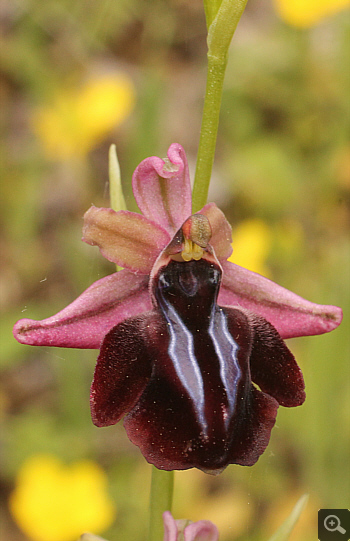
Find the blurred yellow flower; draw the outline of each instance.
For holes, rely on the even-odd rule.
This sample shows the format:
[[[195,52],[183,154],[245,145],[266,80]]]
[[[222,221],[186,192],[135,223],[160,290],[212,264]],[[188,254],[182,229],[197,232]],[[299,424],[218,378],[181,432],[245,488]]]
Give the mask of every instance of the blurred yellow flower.
[[[106,529],[113,521],[115,514],[115,506],[108,496],[107,491],[107,479],[104,472],[96,462],[86,460],[77,462],[69,466],[65,466],[59,459],[50,455],[36,455],[27,460],[22,466],[18,474],[16,487],[10,497],[9,504],[11,512],[18,525],[28,537],[35,541],[74,541],[83,533],[90,530],[98,533]]]
[[[233,240],[232,244],[233,252],[229,259],[229,261],[265,276],[269,276],[269,271],[265,264],[271,245],[272,239],[272,233],[269,227],[260,219],[252,219],[241,222],[233,231]]]
[[[33,112],[32,123],[34,131],[41,141],[46,153],[49,158],[58,159],[66,159],[84,156],[100,142],[101,142],[107,133],[120,124],[130,113],[133,107],[135,99],[135,93],[133,84],[130,78],[123,74],[110,74],[105,76],[91,79],[81,88],[75,88],[65,87],[58,89],[51,105],[39,107]]]
[[[294,26],[301,27],[308,27],[319,23],[324,18],[332,15],[346,8],[350,7],[350,0],[275,0],[276,9],[280,16],[288,23]]]

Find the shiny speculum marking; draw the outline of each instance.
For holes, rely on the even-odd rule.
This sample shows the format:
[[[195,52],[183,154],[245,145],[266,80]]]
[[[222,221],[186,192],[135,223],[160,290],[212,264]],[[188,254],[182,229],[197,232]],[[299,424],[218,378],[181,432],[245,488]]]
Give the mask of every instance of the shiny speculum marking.
[[[204,438],[208,437],[209,425],[208,412],[213,412],[213,400],[220,400],[215,414],[226,432],[235,409],[237,385],[241,376],[241,371],[237,360],[238,346],[229,331],[225,312],[216,304],[221,278],[221,271],[219,267],[202,259],[198,261],[182,262],[172,261],[165,267],[160,270],[156,283],[155,294],[160,309],[166,320],[169,335],[168,354],[178,378],[193,404],[197,420]],[[222,392],[212,388],[213,384],[222,388],[226,397],[222,398]],[[207,400],[212,401],[207,406]]]

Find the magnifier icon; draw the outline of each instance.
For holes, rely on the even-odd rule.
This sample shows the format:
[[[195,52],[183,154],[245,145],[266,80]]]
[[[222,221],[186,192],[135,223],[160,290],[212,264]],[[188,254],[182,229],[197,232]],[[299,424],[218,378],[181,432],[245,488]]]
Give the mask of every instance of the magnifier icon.
[[[338,531],[342,534],[346,534],[346,530],[342,527],[340,523],[340,519],[335,515],[328,515],[324,520],[324,526],[327,530],[331,532]]]

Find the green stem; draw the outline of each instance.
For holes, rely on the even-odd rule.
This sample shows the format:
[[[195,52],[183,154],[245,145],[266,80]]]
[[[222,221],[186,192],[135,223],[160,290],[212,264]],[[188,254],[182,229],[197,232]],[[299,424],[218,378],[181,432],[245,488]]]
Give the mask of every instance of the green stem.
[[[206,204],[207,200],[208,192],[215,152],[222,93],[226,64],[226,59],[213,57],[208,55],[208,66],[206,91],[203,111],[201,131],[197,157],[196,170],[194,184],[192,194],[192,212],[194,213],[200,210]]]
[[[148,541],[163,541],[164,535],[163,519],[162,518],[164,511],[171,511],[173,494],[174,476],[174,471],[168,471],[160,470],[153,466],[152,467],[152,476],[150,502],[150,515],[149,534]]]
[[[209,28],[216,16],[220,7],[221,3],[222,0],[203,0],[206,19],[207,26],[208,30]]]
[[[195,178],[192,196],[192,212],[197,212],[206,204],[213,163],[214,159],[224,79],[227,61],[228,49],[235,30],[248,0],[223,0],[213,20],[213,10],[206,9],[208,29],[208,61],[207,82],[198,152]]]

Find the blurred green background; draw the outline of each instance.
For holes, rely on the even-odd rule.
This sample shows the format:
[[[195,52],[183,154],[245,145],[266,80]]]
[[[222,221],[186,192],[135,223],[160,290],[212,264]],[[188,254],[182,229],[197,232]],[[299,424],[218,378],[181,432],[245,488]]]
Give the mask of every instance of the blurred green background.
[[[2,423],[1,484],[3,540],[10,541],[73,541],[76,537],[73,522],[84,506],[94,508],[97,489],[87,474],[87,487],[70,503],[70,514],[57,500],[58,479],[43,476],[56,506],[50,521],[68,525],[59,538],[45,534],[45,526],[22,526],[35,516],[27,496],[19,497],[27,458],[44,456],[58,458],[67,469],[88,460],[107,475],[107,488],[101,488],[103,504],[115,510],[94,531],[111,540],[142,541],[146,540],[148,495],[151,469],[125,435],[122,425],[100,429],[93,426],[89,415],[89,392],[97,351],[37,348],[18,344],[12,337],[11,326],[20,317],[45,318],[63,308],[95,280],[115,270],[95,249],[80,242],[83,212],[91,205],[108,206],[108,149],[111,142],[117,145],[128,208],[136,210],[130,186],[131,174],[141,160],[151,155],[164,156],[171,142],[182,143],[194,170],[205,84],[206,31],[202,3],[198,0],[85,0],[72,2],[65,0],[5,0],[1,8],[1,193],[1,382],[0,402]],[[283,1],[250,0],[233,40],[226,76],[216,157],[209,199],[220,205],[233,227],[235,261],[257,271],[314,302],[343,306],[344,323],[332,334],[287,341],[303,370],[308,398],[302,408],[280,410],[268,449],[253,468],[232,466],[215,478],[194,470],[175,473],[175,518],[210,519],[218,525],[222,541],[266,541],[289,513],[301,494],[310,493],[309,501],[291,540],[310,541],[317,538],[317,512],[319,508],[346,508],[350,503],[349,462],[350,391],[349,296],[350,257],[349,238],[350,167],[349,120],[349,11],[322,13],[304,20],[302,10],[296,18],[283,16]],[[34,469],[26,478],[29,496],[41,490],[34,488],[38,475]],[[67,474],[67,484],[59,487],[63,494],[73,492],[74,479]],[[82,529],[92,529],[94,525],[88,518]],[[45,509],[46,492],[38,502]]]

